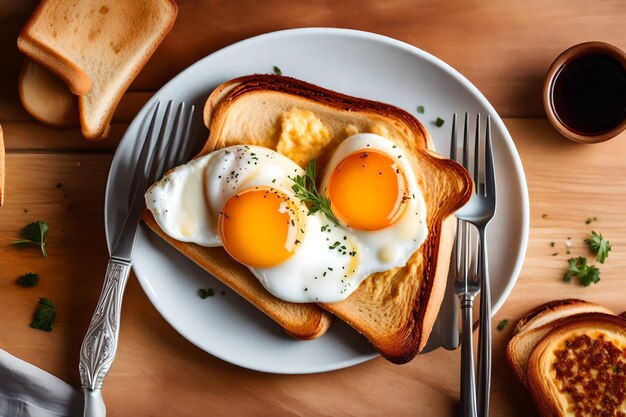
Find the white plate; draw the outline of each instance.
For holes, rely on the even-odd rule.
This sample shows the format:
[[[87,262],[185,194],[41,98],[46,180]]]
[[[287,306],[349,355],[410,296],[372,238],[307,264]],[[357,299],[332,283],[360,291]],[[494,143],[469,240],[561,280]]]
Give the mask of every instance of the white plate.
[[[492,117],[498,193],[497,213],[489,228],[490,266],[494,311],[502,305],[516,281],[526,250],[529,219],[528,195],[522,165],[512,140],[501,119],[483,96],[468,80],[442,61],[415,47],[380,35],[343,29],[309,28],[269,33],[240,42],[216,52],[187,68],[158,91],[129,127],[115,154],[108,179],[105,208],[105,225],[109,250],[121,227],[135,155],[131,152],[143,118],[156,99],[193,102],[197,108],[198,141],[203,142],[208,133],[201,123],[200,115],[205,99],[217,85],[234,77],[255,73],[271,73],[275,64],[287,75],[347,94],[390,103],[416,115],[430,131],[439,152],[448,154],[451,114],[464,112],[488,114]],[[345,368],[378,356],[365,339],[338,319],[328,333],[314,341],[295,341],[285,334],[274,322],[144,228],[140,228],[134,249],[134,271],[148,297],[165,319],[188,340],[213,355],[243,367],[272,373],[311,373]],[[202,300],[197,295],[198,288],[215,288],[216,296]],[[441,116],[446,122],[440,129],[430,122]],[[417,105],[425,106],[425,114],[416,114]]]

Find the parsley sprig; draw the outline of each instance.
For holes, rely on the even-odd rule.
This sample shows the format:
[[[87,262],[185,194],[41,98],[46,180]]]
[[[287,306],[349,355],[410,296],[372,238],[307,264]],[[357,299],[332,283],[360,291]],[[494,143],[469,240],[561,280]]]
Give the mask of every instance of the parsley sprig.
[[[564,282],[572,282],[573,277],[577,277],[580,284],[584,286],[588,286],[593,283],[594,284],[600,281],[600,270],[595,266],[587,264],[587,258],[581,256],[577,258],[571,258],[568,260],[569,266],[568,270],[564,276]]]
[[[608,253],[611,249],[611,245],[607,239],[603,238],[602,234],[599,234],[592,230],[592,236],[584,241],[595,255],[596,253],[596,260],[603,264],[605,260],[608,256]]]
[[[325,214],[327,218],[336,224],[340,223],[332,211],[330,199],[321,195],[316,185],[316,162],[314,158],[308,163],[304,176],[289,177],[294,183],[292,187],[296,197],[302,201],[308,203],[309,215],[313,214],[319,211]]]
[[[20,234],[21,238],[12,242],[12,244],[19,246],[17,247],[35,246],[39,247],[43,257],[47,257],[48,255],[45,245],[45,238],[48,231],[48,224],[43,221],[38,221],[29,224],[21,230]]]
[[[30,327],[48,332],[52,330],[56,317],[56,308],[53,302],[46,298],[41,298],[38,303],[36,311],[31,322]]]

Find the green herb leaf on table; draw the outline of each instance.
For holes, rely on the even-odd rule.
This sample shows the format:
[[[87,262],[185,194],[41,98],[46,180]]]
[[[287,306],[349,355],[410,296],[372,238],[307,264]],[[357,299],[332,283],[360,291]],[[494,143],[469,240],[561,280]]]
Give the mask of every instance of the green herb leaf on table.
[[[569,265],[568,269],[563,278],[565,282],[571,282],[574,277],[577,277],[580,284],[584,286],[588,286],[593,283],[594,284],[600,281],[600,271],[597,267],[588,265],[586,257],[582,257],[575,258],[570,258],[568,261]]]
[[[48,332],[52,330],[56,317],[56,308],[53,302],[46,298],[41,298],[38,303],[36,311],[31,322],[30,327]]]
[[[584,241],[595,255],[596,253],[596,260],[603,264],[605,260],[608,256],[608,253],[611,249],[611,244],[607,239],[603,238],[602,234],[599,234],[592,230],[592,236]]]
[[[325,214],[327,218],[336,224],[340,223],[332,211],[330,199],[321,195],[316,185],[316,162],[314,158],[308,163],[304,176],[287,177],[294,182],[292,189],[294,192],[296,197],[302,201],[309,204],[308,208],[309,214],[313,214],[319,211]]]
[[[206,299],[207,297],[211,297],[215,295],[215,293],[213,289],[211,288],[204,289],[202,288],[198,290],[198,296],[203,299]]]
[[[273,71],[275,75],[282,75],[282,72],[280,68],[276,66],[273,66]]]
[[[433,123],[435,126],[439,127],[443,126],[443,125],[445,122],[442,118],[438,117],[437,118]]]
[[[509,320],[507,319],[503,319],[505,320],[500,321],[498,325],[497,326],[497,330],[499,331],[503,331],[509,324]]]
[[[38,221],[29,224],[21,230],[20,234],[21,238],[11,243],[19,247],[36,246],[40,248],[43,258],[48,256],[45,244],[45,238],[48,231],[48,224],[43,221]]]
[[[16,283],[21,286],[26,288],[33,287],[38,285],[38,274],[34,273],[27,273],[17,278]]]
[[[425,111],[425,110],[424,106],[420,105],[421,106],[417,106],[417,111],[419,114],[423,114]]]

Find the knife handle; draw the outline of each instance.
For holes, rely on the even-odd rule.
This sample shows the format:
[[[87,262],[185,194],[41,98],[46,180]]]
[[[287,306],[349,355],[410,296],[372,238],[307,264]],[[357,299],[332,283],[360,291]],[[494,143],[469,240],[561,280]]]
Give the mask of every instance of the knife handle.
[[[129,275],[131,267],[131,262],[111,257],[108,264],[102,291],[80,350],[79,370],[83,389],[91,391],[102,389],[103,381],[109,370],[115,357],[118,345],[121,307],[123,294]]]

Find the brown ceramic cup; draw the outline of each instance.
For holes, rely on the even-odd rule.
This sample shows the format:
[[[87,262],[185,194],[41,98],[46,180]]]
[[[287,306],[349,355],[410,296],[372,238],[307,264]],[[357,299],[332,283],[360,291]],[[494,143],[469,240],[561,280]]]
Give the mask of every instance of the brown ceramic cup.
[[[544,109],[548,119],[555,129],[564,136],[573,141],[587,144],[604,142],[616,136],[626,129],[626,109],[624,109],[620,120],[608,129],[595,133],[585,133],[574,129],[567,125],[559,115],[555,107],[554,98],[554,94],[555,82],[565,66],[578,59],[587,55],[604,55],[612,58],[620,64],[626,74],[626,53],[620,49],[607,43],[601,42],[586,42],[574,46],[568,49],[559,55],[550,66],[545,79],[542,92]]]

